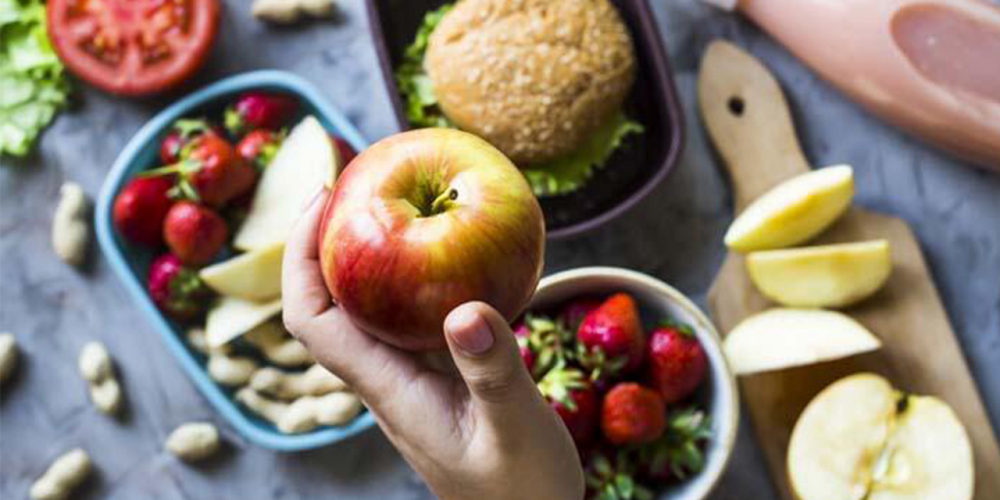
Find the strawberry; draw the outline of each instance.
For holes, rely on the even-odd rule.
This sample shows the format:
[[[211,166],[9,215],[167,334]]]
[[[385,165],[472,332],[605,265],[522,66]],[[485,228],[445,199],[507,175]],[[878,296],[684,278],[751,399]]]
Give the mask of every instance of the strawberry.
[[[602,300],[597,298],[590,297],[588,298],[582,298],[574,300],[564,307],[560,316],[564,322],[571,330],[576,331],[586,316],[597,308],[602,304]]]
[[[616,385],[605,395],[601,413],[601,427],[605,438],[611,443],[617,445],[636,445],[651,442],[660,437],[666,427],[665,403],[657,392],[633,382],[623,382]]]
[[[539,390],[559,416],[567,428],[577,447],[581,451],[587,449],[593,442],[597,430],[599,417],[599,400],[597,392],[581,370],[559,366],[550,369],[538,384]]]
[[[173,203],[168,194],[175,182],[167,177],[139,177],[131,180],[116,197],[113,209],[113,220],[119,232],[130,241],[151,247],[157,247],[163,244],[163,224],[167,213]]]
[[[650,489],[636,481],[634,468],[629,452],[625,450],[620,450],[616,453],[602,452],[595,452],[588,455],[584,463],[584,470],[587,500],[651,500],[655,497]]]
[[[244,194],[253,188],[257,179],[257,171],[238,156],[230,143],[217,134],[207,134],[200,137],[195,143],[186,162],[193,165],[193,171],[184,176],[195,190],[202,201],[211,206],[220,207],[229,201]]]
[[[212,127],[205,119],[180,119],[173,123],[170,131],[164,138],[161,143],[160,152],[160,159],[163,164],[172,164],[177,162],[181,159],[185,146],[198,136],[209,131],[213,131],[217,133],[222,133],[217,127]]]
[[[597,380],[604,377],[611,377],[633,373],[641,367],[645,353],[645,334],[635,301],[629,294],[619,293],[610,297],[586,316],[577,329],[578,355],[580,363],[591,371],[592,379]]]
[[[287,125],[298,109],[298,101],[292,96],[276,93],[256,91],[251,91],[240,95],[234,103],[226,109],[224,116],[225,128],[234,136],[239,136],[249,130],[260,128],[278,130]]]
[[[185,264],[195,266],[205,264],[218,254],[225,244],[230,234],[223,218],[211,209],[189,201],[179,201],[173,205],[168,212],[164,222],[163,237],[171,251]]]
[[[252,190],[259,172],[240,158],[230,143],[219,134],[212,132],[206,132],[193,139],[185,148],[180,162],[148,171],[141,174],[145,176],[177,175],[177,196],[193,201],[201,202],[216,208],[221,208],[228,202]]]
[[[645,476],[652,480],[660,483],[683,479],[702,470],[704,466],[704,445],[711,437],[711,423],[703,411],[691,407],[672,412],[668,417],[668,426],[662,437],[639,450],[639,460]]]
[[[672,323],[665,323],[653,331],[648,344],[647,380],[650,386],[656,389],[667,404],[672,404],[686,399],[699,387],[705,376],[707,368],[707,360],[703,349],[689,326]]]
[[[279,148],[283,138],[280,133],[265,129],[255,129],[242,138],[236,145],[236,150],[239,157],[243,159],[246,163],[254,166],[260,171],[266,168],[273,159]]]
[[[522,323],[515,328],[513,332],[518,345],[520,357],[529,373],[533,373],[535,366],[535,355],[530,346],[530,338],[531,332],[527,325]]]
[[[337,136],[331,135],[331,137],[338,152],[339,157],[341,161],[341,165],[345,166],[351,162],[357,155],[356,151],[352,147],[346,140]]]
[[[147,287],[150,296],[157,307],[163,312],[172,318],[179,321],[187,321],[197,316],[204,311],[210,295],[210,290],[199,277],[197,271],[185,266],[177,256],[168,253],[157,257],[151,265],[148,276]]]
[[[161,143],[160,150],[160,158],[162,163],[167,164],[171,164],[176,162],[179,160],[181,152],[184,146],[185,141],[180,132],[176,130],[172,130],[164,138]]]

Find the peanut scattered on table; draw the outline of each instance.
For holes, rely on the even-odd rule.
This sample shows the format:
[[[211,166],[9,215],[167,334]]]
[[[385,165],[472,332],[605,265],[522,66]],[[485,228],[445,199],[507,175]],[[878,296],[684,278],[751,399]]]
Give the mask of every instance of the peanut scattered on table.
[[[113,415],[117,413],[121,405],[121,387],[115,376],[113,364],[107,350],[101,342],[93,341],[85,345],[81,352],[78,362],[80,374],[90,384],[90,395],[95,406],[102,412],[109,415]]]
[[[220,440],[218,430],[213,424],[205,422],[191,422],[183,425],[174,430],[168,437],[165,444],[165,448],[179,458],[185,461],[192,462],[204,459],[216,453],[220,446]]]
[[[0,384],[6,381],[16,368],[18,356],[18,349],[16,341],[12,333],[5,332],[0,334]]]
[[[85,480],[91,471],[92,465],[89,455],[83,450],[78,448],[70,451],[59,457],[54,461],[42,476],[37,479],[30,489],[30,497],[35,500],[65,500],[73,490]]]
[[[252,6],[252,15],[258,19],[281,24],[290,24],[306,17],[328,17],[333,13],[335,4],[333,0],[255,0]]]
[[[83,189],[76,183],[68,182],[63,184],[60,190],[60,199],[54,215],[52,229],[52,243],[56,254],[65,262],[73,266],[81,266],[85,261],[90,237],[89,216],[89,203]]]

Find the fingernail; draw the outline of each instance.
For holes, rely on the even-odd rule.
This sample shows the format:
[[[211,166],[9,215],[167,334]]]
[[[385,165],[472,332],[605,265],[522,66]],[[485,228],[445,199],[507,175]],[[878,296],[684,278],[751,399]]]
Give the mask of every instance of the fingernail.
[[[471,355],[480,355],[488,351],[494,344],[494,335],[488,323],[472,308],[462,308],[457,311],[449,318],[448,329],[454,341],[462,350]]]
[[[315,204],[317,200],[325,189],[325,185],[318,185],[310,196],[306,198],[308,200],[301,206],[300,211],[305,212],[306,211]]]

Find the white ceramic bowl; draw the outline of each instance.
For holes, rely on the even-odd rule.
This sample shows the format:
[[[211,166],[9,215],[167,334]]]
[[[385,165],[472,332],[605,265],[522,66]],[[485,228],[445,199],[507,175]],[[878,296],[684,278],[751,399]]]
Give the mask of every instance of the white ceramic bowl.
[[[588,295],[605,295],[617,292],[627,292],[637,299],[645,324],[669,317],[691,325],[703,347],[709,360],[709,370],[705,381],[694,398],[706,409],[711,418],[713,437],[707,445],[705,468],[698,474],[659,493],[658,500],[701,500],[707,498],[725,470],[734,446],[739,420],[739,410],[737,386],[723,354],[720,337],[713,325],[695,304],[677,290],[659,280],[635,271],[609,267],[587,267],[562,272],[543,278],[528,310],[544,310],[553,308],[575,298]]]

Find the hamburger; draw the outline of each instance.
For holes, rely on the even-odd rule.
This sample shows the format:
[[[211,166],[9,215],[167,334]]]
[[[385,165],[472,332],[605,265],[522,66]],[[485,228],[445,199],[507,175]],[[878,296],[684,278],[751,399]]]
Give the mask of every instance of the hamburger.
[[[635,81],[636,64],[633,41],[617,10],[606,0],[462,0],[428,13],[395,76],[406,105],[407,118],[413,127],[456,127],[473,133],[493,144],[521,168],[538,197],[565,194],[580,188],[622,143],[625,136],[641,132],[642,126],[626,117],[621,108]]]

